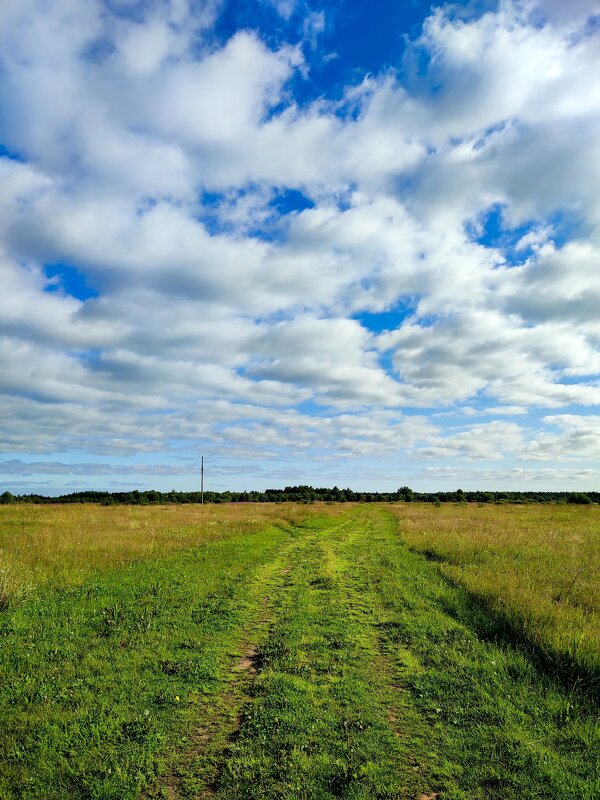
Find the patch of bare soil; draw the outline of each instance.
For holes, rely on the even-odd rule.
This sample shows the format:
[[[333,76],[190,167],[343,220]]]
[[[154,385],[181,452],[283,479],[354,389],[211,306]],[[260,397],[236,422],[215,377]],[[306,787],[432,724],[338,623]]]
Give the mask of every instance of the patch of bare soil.
[[[140,800],[180,800],[181,796],[179,789],[180,779],[177,773],[183,774],[192,765],[194,761],[214,748],[224,746],[217,743],[223,731],[224,723],[229,728],[228,739],[234,737],[241,723],[241,708],[247,697],[247,687],[253,680],[259,668],[259,652],[256,644],[244,644],[241,649],[242,654],[233,668],[234,677],[221,696],[225,708],[237,709],[235,714],[227,720],[227,713],[217,714],[205,727],[188,734],[185,756],[176,771],[162,776],[159,786],[141,796]],[[215,791],[207,785],[196,797],[201,798],[215,797]]]
[[[256,646],[250,645],[245,651],[243,655],[237,663],[235,669],[239,672],[245,672],[248,674],[255,674],[258,670],[258,650]]]

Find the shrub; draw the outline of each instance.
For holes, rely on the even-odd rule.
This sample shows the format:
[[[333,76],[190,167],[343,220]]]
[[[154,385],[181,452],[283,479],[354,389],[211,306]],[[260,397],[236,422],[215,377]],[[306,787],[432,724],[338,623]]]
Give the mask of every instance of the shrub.
[[[567,498],[567,502],[571,504],[587,505],[592,503],[591,498],[587,495],[583,493],[570,493]]]

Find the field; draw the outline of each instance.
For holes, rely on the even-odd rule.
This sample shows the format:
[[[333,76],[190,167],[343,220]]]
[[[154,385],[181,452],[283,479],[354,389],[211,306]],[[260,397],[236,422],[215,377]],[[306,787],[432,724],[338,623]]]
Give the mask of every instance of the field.
[[[107,507],[84,505],[47,507],[0,505],[0,800],[188,800],[192,798],[242,799],[515,800],[524,798],[593,800],[600,797],[600,545],[599,506],[477,506],[473,504],[283,504],[256,505]]]

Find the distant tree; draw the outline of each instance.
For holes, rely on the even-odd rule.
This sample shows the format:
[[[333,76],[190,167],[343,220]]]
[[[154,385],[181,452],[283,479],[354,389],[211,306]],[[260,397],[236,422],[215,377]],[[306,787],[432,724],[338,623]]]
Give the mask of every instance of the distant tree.
[[[414,493],[412,489],[407,486],[402,486],[398,491],[398,495],[400,499],[406,502],[412,502],[414,499]]]
[[[576,504],[585,505],[593,503],[591,499],[587,494],[581,493],[570,493],[567,497],[567,503],[572,504]]]
[[[0,503],[5,504],[9,504],[14,502],[15,498],[10,491],[5,491],[0,497]]]

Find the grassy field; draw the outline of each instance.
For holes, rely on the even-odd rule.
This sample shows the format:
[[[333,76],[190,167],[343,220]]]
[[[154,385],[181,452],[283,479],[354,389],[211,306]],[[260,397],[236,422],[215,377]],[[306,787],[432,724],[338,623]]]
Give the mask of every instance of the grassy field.
[[[181,549],[197,547],[211,541],[257,531],[269,526],[294,525],[306,518],[320,513],[316,507],[288,503],[252,505],[184,505],[103,507],[94,505],[37,506],[33,505],[0,505],[0,608],[41,586],[68,587],[79,585],[99,573],[118,568],[138,560],[157,559]]]
[[[51,800],[251,799],[374,798],[394,800],[515,800],[527,797],[561,800],[600,798],[600,728],[595,680],[598,659],[598,508],[429,506],[408,503],[396,506],[315,505],[137,507],[0,507],[0,548],[7,573],[4,609],[0,614],[0,800]]]
[[[438,563],[442,574],[467,589],[485,610],[488,624],[495,625],[497,636],[519,641],[544,664],[569,680],[580,681],[600,696],[600,514],[597,506],[498,506],[454,504],[437,507],[427,504],[406,504],[392,508],[399,520],[402,540],[413,550]]]

